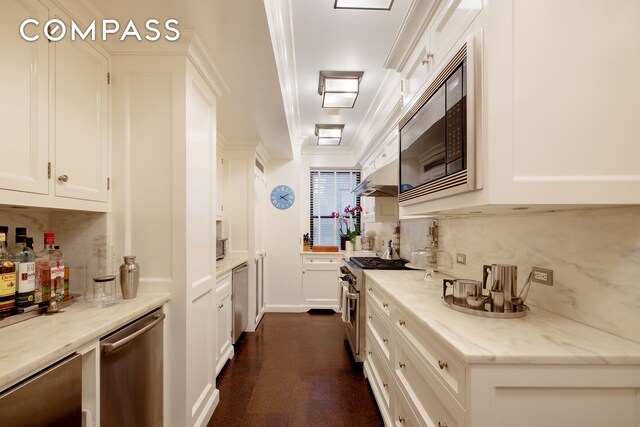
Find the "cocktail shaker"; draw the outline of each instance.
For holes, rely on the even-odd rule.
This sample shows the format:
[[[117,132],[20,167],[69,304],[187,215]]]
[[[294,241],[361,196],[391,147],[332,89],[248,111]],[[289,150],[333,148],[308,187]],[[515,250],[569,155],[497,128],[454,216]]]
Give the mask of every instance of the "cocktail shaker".
[[[135,261],[136,256],[124,256],[124,262],[120,267],[120,282],[123,298],[124,299],[134,299],[137,295],[139,280],[139,266]]]

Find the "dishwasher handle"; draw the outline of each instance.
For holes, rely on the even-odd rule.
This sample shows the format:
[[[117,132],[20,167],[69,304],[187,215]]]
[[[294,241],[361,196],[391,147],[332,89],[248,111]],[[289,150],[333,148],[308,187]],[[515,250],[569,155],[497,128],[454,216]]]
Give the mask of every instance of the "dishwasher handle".
[[[103,353],[109,353],[119,348],[143,334],[154,327],[158,324],[161,323],[166,316],[164,313],[158,313],[151,315],[156,319],[151,323],[137,331],[129,335],[124,338],[112,343],[108,342],[101,343],[101,348]]]

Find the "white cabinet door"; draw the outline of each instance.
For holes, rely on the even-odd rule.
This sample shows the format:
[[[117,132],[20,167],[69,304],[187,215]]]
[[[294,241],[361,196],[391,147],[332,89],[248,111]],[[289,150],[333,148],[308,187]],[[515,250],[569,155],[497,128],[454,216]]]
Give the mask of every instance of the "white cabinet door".
[[[22,39],[18,31],[17,25],[29,17],[44,22],[48,19],[48,9],[36,0],[5,0],[0,15],[0,39],[2,46],[2,58],[0,62],[0,92],[2,98],[0,104],[0,127],[2,134],[0,141],[0,150],[3,154],[3,159],[0,163],[0,188],[10,190],[44,194],[48,193],[47,163],[48,159],[48,41],[43,37],[33,42],[27,42]],[[33,32],[26,30],[27,35]]]
[[[217,332],[216,336],[217,340],[216,367],[216,376],[221,370],[225,364],[233,355],[232,334],[232,296],[230,291],[223,298],[218,301],[217,306]]]
[[[308,309],[329,309],[338,310],[338,300],[339,296],[338,281],[339,274],[338,265],[319,265],[315,266],[305,265],[302,271],[303,297],[303,305]]]
[[[55,182],[55,195],[65,197],[103,202],[107,202],[108,152],[108,107],[108,60],[89,42],[64,40],[55,44],[55,149],[52,178]]]

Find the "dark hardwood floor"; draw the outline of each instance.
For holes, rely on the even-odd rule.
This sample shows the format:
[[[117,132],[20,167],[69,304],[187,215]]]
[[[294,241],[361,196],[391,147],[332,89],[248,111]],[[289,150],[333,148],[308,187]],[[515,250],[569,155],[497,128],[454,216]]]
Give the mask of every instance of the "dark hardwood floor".
[[[345,343],[343,328],[339,314],[321,312],[312,314],[267,313],[255,333],[245,333],[236,344],[234,357],[220,373],[217,383],[221,398],[208,426],[382,426],[383,424],[372,393],[363,375],[361,365],[353,363]]]

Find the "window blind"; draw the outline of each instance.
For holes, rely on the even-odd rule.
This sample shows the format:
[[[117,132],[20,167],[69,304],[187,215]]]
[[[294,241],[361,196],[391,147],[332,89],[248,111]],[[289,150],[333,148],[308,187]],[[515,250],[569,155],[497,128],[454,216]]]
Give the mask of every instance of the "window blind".
[[[331,212],[338,212],[344,215],[344,208],[350,205],[352,208],[360,205],[360,198],[350,192],[360,183],[360,171],[352,170],[331,171],[327,170],[310,170],[310,236],[312,245],[331,246],[340,246],[340,222],[331,216]],[[349,222],[360,227],[360,213],[357,213]],[[342,231],[346,232],[346,227],[342,224]],[[355,227],[351,226],[351,231]]]

